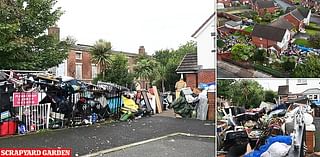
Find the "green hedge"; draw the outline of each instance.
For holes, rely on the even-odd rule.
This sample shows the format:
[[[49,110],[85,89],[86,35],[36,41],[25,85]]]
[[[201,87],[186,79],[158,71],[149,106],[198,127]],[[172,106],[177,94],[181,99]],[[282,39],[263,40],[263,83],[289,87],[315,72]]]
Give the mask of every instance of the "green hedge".
[[[260,71],[270,74],[275,77],[279,77],[282,78],[286,77],[283,72],[276,70],[270,67],[268,67],[258,64],[254,64],[254,69]]]

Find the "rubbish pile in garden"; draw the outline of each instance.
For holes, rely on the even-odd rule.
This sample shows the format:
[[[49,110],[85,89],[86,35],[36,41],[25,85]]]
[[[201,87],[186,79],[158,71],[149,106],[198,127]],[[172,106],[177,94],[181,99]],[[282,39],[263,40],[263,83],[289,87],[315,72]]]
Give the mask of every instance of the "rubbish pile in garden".
[[[313,152],[314,146],[314,139],[310,139],[306,138],[306,134],[313,135],[314,138],[315,127],[313,123],[313,115],[312,117],[313,110],[311,107],[311,103],[307,97],[300,97],[282,104],[274,104],[270,106],[265,106],[261,105],[260,108],[247,110],[241,107],[231,106],[231,107],[225,102],[218,110],[218,125],[217,129],[218,141],[218,152],[221,157],[225,154],[228,156],[239,156],[243,155],[246,157],[255,157],[259,156],[268,157],[272,156],[283,157],[298,157],[305,156],[307,152]]]
[[[15,73],[11,71],[0,72],[0,111],[1,115],[0,122],[0,136],[18,134],[22,134],[43,129],[51,129],[76,126],[81,125],[88,125],[104,121],[108,119],[115,120],[127,120],[131,118],[137,118],[155,113],[156,109],[152,107],[147,97],[148,91],[140,91],[134,95],[128,88],[111,83],[103,82],[98,82],[97,85],[80,81],[71,77],[59,77],[46,73]]]

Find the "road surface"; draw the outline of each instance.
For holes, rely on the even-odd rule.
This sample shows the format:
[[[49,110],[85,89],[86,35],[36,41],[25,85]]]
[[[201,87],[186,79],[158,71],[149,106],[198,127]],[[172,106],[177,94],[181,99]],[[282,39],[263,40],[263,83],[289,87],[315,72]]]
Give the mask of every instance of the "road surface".
[[[44,131],[36,134],[30,134],[28,135],[0,138],[0,147],[5,148],[55,148],[59,147],[64,148],[72,148],[72,152],[73,156],[79,156],[93,153],[138,142],[164,136],[175,133],[182,133],[214,136],[214,125],[213,121],[204,121],[189,119],[179,119],[167,117],[154,116],[152,117],[147,117],[132,121],[133,122],[117,122],[109,124],[98,124],[87,126],[57,130]],[[196,151],[195,147],[192,151]]]
[[[183,136],[177,135],[179,136],[169,137],[140,145],[127,148],[112,152],[98,155],[98,156],[109,157],[120,157],[118,156],[125,157],[211,157],[215,156],[214,140],[210,138],[190,137]]]
[[[293,5],[287,3],[281,0],[274,0],[282,9],[283,10],[285,11],[287,8],[288,7],[292,7]]]

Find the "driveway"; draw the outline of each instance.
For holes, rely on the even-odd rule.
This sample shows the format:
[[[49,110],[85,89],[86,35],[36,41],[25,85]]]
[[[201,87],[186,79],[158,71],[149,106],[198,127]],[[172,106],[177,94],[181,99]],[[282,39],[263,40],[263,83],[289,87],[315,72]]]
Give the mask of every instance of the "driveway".
[[[316,23],[320,25],[320,16],[318,16],[312,15],[310,21],[311,22],[312,22]]]
[[[281,0],[274,0],[282,9],[283,10],[285,11],[287,8],[288,7],[292,7],[293,5],[287,3]]]

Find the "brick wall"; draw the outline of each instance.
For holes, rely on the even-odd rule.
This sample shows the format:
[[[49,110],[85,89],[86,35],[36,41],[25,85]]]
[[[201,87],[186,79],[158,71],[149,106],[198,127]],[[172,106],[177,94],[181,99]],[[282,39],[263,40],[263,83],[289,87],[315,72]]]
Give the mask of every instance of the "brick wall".
[[[216,107],[215,102],[215,97],[216,99],[215,93],[208,93],[208,108],[207,119],[210,120],[215,120],[216,111],[215,110],[215,105]]]
[[[301,24],[299,21],[290,14],[288,14],[284,16],[285,18],[286,19],[295,26],[296,29],[299,29]]]
[[[198,77],[198,82],[201,83],[208,83],[215,82],[215,70],[213,69],[204,69],[200,71],[199,70]]]
[[[92,65],[90,53],[85,51],[81,51],[82,53],[82,59],[76,59],[76,51],[74,50],[70,50],[67,62],[68,66],[67,71],[68,76],[75,77],[76,77],[76,63],[82,63],[82,80],[87,81],[85,82],[90,82],[92,79]]]
[[[274,41],[269,40],[261,38],[263,39],[261,40],[260,41],[260,37],[258,37],[252,36],[252,41],[257,47],[261,47],[261,43],[263,47],[263,48],[267,48],[271,46],[276,45],[276,42]]]
[[[195,73],[191,74],[185,74],[185,79],[187,86],[187,87],[191,87],[192,90],[193,88],[197,87],[197,74]]]

